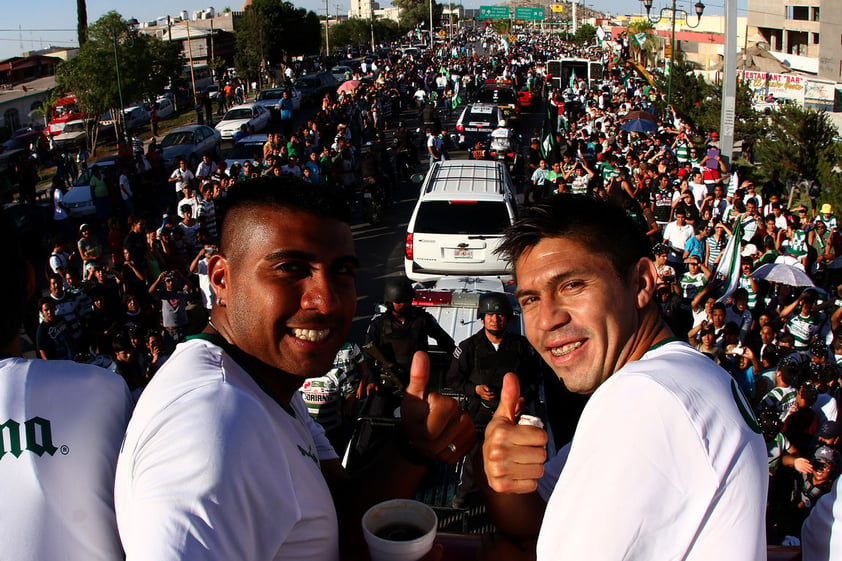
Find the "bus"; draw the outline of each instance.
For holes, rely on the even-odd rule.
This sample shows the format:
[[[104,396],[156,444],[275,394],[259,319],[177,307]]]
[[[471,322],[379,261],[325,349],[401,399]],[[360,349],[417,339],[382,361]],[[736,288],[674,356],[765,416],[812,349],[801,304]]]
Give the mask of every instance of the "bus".
[[[208,65],[203,63],[194,63],[191,75],[191,69],[189,64],[184,65],[180,78],[187,87],[192,91],[195,79],[195,90],[197,94],[202,92],[205,87],[213,83],[213,79],[212,72]]]
[[[581,79],[585,80],[590,91],[600,87],[603,79],[603,63],[599,61],[595,61],[581,58],[564,58],[560,59],[547,61],[547,73],[554,89],[559,89],[564,90],[570,86],[571,78]]]
[[[62,133],[66,123],[70,121],[82,120],[86,117],[80,110],[75,95],[69,95],[56,100],[50,107],[48,122],[48,131],[50,135],[56,135]]]

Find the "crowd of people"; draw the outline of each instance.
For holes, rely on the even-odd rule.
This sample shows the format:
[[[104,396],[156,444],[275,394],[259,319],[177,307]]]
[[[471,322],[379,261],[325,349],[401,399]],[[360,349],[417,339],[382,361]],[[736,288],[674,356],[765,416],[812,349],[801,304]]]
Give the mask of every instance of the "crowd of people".
[[[13,316],[27,324],[39,359],[88,362],[113,368],[125,381],[132,398],[113,390],[114,414],[126,428],[133,401],[141,399],[124,445],[130,458],[118,470],[118,515],[122,544],[131,557],[176,558],[177,542],[188,551],[214,551],[218,558],[262,558],[267,551],[301,552],[319,536],[326,558],[337,558],[339,539],[359,540],[335,535],[336,513],[300,541],[261,531],[252,545],[210,530],[225,526],[235,534],[254,521],[222,506],[263,495],[248,506],[265,515],[292,493],[289,533],[302,518],[323,516],[332,500],[324,485],[346,480],[336,465],[356,412],[354,402],[380,386],[384,361],[364,359],[357,343],[344,338],[356,304],[346,282],[356,266],[349,233],[335,222],[348,218],[332,204],[353,198],[363,178],[373,178],[391,195],[403,187],[420,159],[421,145],[407,119],[424,126],[431,160],[446,157],[446,119],[488,79],[504,79],[546,101],[549,114],[544,130],[521,131],[530,141],[516,176],[530,221],[556,216],[588,230],[558,206],[564,199],[604,229],[591,204],[609,204],[629,220],[643,245],[621,258],[604,247],[617,233],[587,230],[596,254],[576,244],[545,248],[543,238],[580,239],[554,222],[522,242],[508,241],[529,342],[573,392],[591,394],[619,370],[627,371],[644,354],[662,371],[670,360],[683,361],[715,380],[715,389],[655,377],[659,387],[697,405],[698,392],[712,391],[703,432],[745,465],[737,486],[755,486],[741,498],[732,493],[706,513],[724,528],[728,510],[766,493],[767,481],[749,481],[760,444],[749,429],[762,434],[768,462],[768,496],[749,510],[764,513],[768,544],[798,543],[802,524],[823,495],[832,493],[840,472],[838,403],[842,396],[842,235],[830,203],[795,204],[778,175],[761,185],[740,179],[722,156],[716,131],[697,130],[670,108],[659,114],[660,93],[614,53],[608,53],[606,78],[598,88],[581,78],[562,84],[547,75],[547,60],[574,53],[574,48],[540,35],[512,44],[493,35],[462,35],[453,43],[411,57],[388,53],[354,72],[360,88],[323,97],[310,119],[289,114],[282,133],[271,133],[252,159],[231,168],[207,156],[192,170],[184,160],[167,170],[157,142],[121,142],[113,177],[90,173],[95,214],[79,225],[61,199],[67,188],[62,174],[54,179],[52,245],[43,273],[46,288],[33,317]],[[429,457],[454,462],[471,451],[453,507],[463,508],[470,492],[485,489],[491,514],[512,509],[496,522],[516,536],[526,521],[541,523],[505,497],[538,489],[542,506],[552,491],[532,472],[488,471],[501,460],[494,450],[517,456],[501,434],[533,449],[527,464],[536,464],[547,437],[514,423],[517,397],[538,401],[538,359],[525,340],[506,331],[514,314],[506,297],[484,300],[479,315],[484,328],[468,341],[454,341],[428,316],[411,306],[412,288],[404,281],[386,288],[387,311],[373,320],[366,340],[388,350],[404,379],[389,380],[415,399],[439,399],[425,395],[416,351],[426,351],[428,335],[454,357],[445,381],[466,398],[469,422],[446,407],[435,435],[407,427],[408,441],[395,444],[413,476],[394,488],[404,495]],[[621,284],[608,286],[639,311],[634,353],[605,356],[604,370],[581,386],[563,361],[600,338],[594,316],[570,336],[535,342],[549,320],[532,316],[548,302],[591,291],[592,278],[545,295],[538,250],[589,260],[594,255],[606,257]],[[299,450],[288,475],[264,489],[265,473],[242,489],[225,473],[245,473],[241,460],[267,450],[259,436],[247,435],[252,422],[266,421],[265,438],[289,432],[267,469],[288,464],[287,450]],[[307,247],[306,274],[284,268],[276,281],[259,267],[238,270],[273,236]],[[585,498],[595,490],[588,474],[561,467],[567,452],[549,462],[546,474]],[[242,439],[234,452],[222,448],[201,459],[188,432],[211,426],[222,441]],[[279,323],[282,334],[267,335],[281,306],[271,292],[301,289],[300,309]],[[740,424],[739,455],[708,416],[715,407]],[[797,270],[808,282],[771,282],[754,274],[764,264]],[[588,557],[587,544],[560,547],[542,528],[537,551],[548,559],[555,548]],[[622,123],[631,112],[645,112],[656,126],[652,134],[626,132]],[[576,432],[582,442],[607,438],[586,408]],[[608,403],[604,392],[591,399],[610,422],[622,423],[619,397]],[[553,498],[544,519],[576,525],[561,499]],[[153,475],[178,498],[179,510],[157,501]],[[219,363],[234,390],[220,397],[205,387],[217,379]],[[196,363],[203,367],[173,384],[155,379],[161,369],[191,371]],[[653,298],[632,297],[624,277],[630,269]],[[575,439],[568,466],[582,466],[592,459]],[[703,555],[715,550],[708,542],[691,547],[677,537],[669,546]],[[272,181],[288,183],[308,195],[272,195]],[[349,301],[322,299],[321,275]],[[698,461],[694,429],[686,427],[684,451]],[[338,506],[339,527],[365,503]],[[274,406],[323,424],[278,419]],[[680,525],[702,524],[689,514],[662,509],[664,519],[682,514]],[[157,463],[156,456],[167,437],[178,452]],[[249,212],[266,213],[280,223],[262,227]],[[473,426],[489,428],[485,440],[473,441]],[[190,500],[208,491],[229,501]],[[611,324],[605,338],[632,336]],[[716,475],[727,479],[733,466],[716,465]],[[634,512],[661,508],[648,498]],[[729,534],[719,528],[704,539],[720,540]],[[102,540],[119,549],[106,525]],[[646,453],[665,453],[654,439]],[[729,373],[733,395],[716,364]],[[287,82],[306,69],[290,67]],[[686,465],[673,456],[679,477]],[[275,253],[265,259],[282,261],[290,257]],[[179,530],[169,536],[160,520]],[[647,484],[671,485],[667,476]],[[312,494],[300,493],[300,476]],[[342,499],[355,497],[344,483]],[[259,241],[250,228],[265,228]],[[284,229],[287,218],[301,231]],[[329,203],[314,193],[333,193]],[[79,380],[96,376],[87,368]],[[653,397],[652,405],[673,407]]]

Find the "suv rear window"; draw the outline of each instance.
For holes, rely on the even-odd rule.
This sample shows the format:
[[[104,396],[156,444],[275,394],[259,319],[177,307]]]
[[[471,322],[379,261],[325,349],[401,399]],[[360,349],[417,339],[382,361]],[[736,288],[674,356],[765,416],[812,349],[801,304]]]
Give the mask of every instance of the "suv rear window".
[[[432,234],[449,234],[490,235],[501,234],[510,223],[506,205],[501,202],[464,202],[442,201],[428,201],[420,204],[416,218],[414,231]]]
[[[487,89],[481,90],[478,94],[478,101],[484,103],[507,104],[516,103],[516,95],[513,89],[501,89]]]

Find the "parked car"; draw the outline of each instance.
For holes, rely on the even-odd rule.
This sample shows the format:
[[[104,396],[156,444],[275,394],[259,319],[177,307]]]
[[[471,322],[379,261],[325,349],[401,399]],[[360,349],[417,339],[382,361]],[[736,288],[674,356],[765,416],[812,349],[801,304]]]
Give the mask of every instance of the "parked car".
[[[102,176],[108,185],[116,181],[118,171],[116,155],[104,157],[91,164],[81,172],[79,176],[73,183],[70,189],[64,194],[63,203],[68,207],[71,217],[85,217],[95,214],[96,210],[91,196],[90,185],[90,179],[94,168],[99,168]]]
[[[46,133],[43,128],[25,128],[16,130],[14,134],[11,138],[0,144],[0,153],[2,153],[13,150],[28,149],[30,145],[41,137],[46,138]]]
[[[260,91],[253,104],[265,107],[271,111],[274,115],[279,109],[280,103],[283,97],[284,91],[289,91],[293,104],[293,110],[299,110],[301,106],[301,93],[293,88],[281,87],[276,88],[268,88]]]
[[[187,163],[190,170],[194,169],[203,155],[208,155],[215,159],[220,159],[220,137],[218,132],[212,128],[204,125],[188,125],[171,130],[161,141],[162,155],[164,164],[167,169],[174,168],[179,158],[183,158]]]
[[[169,96],[158,96],[155,102],[155,108],[159,119],[165,119],[174,115],[176,111],[173,101]]]
[[[236,132],[240,129],[242,125],[247,125],[248,130],[260,131],[266,128],[269,124],[271,118],[270,113],[265,107],[253,104],[243,104],[229,109],[215,127],[223,140],[230,140]]]
[[[143,105],[134,105],[123,109],[126,131],[134,131],[138,129],[142,126],[148,124],[150,119],[150,113]]]
[[[336,66],[330,70],[331,73],[339,84],[345,81],[354,73],[351,67],[343,65],[339,65],[341,66]]]
[[[209,99],[214,100],[218,97],[220,88],[218,84],[210,84],[205,86],[202,91],[208,95]]]
[[[486,277],[499,277],[507,282],[511,277],[510,265],[494,252],[501,242],[503,230],[514,222],[517,214],[516,192],[506,167],[502,162],[482,161],[452,161],[434,162],[423,182],[420,195],[407,227],[404,267],[406,276],[414,281],[432,281],[448,275]]]
[[[293,87],[301,93],[301,104],[314,104],[319,102],[326,93],[330,92],[334,93],[339,84],[335,77],[329,72],[320,72],[303,76],[294,82]]]
[[[54,145],[61,150],[77,148],[81,144],[87,144],[88,135],[84,120],[74,120],[66,123],[62,132],[53,137]]]
[[[263,150],[263,146],[267,139],[267,133],[247,136],[238,142],[225,154],[224,159],[229,171],[234,165],[241,166],[246,161],[254,161],[262,158]]]

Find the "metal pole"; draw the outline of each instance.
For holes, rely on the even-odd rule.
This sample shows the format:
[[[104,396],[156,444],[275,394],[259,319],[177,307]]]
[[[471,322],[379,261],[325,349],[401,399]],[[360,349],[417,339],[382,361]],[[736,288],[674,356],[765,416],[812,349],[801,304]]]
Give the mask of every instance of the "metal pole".
[[[186,26],[187,37],[188,45],[188,50],[190,69],[192,88],[194,96],[194,105],[198,103],[198,97],[196,89],[195,80],[194,70],[193,66],[192,45],[190,36],[189,19],[185,20]]]
[[[672,14],[671,12],[672,26],[670,44],[671,44],[670,63],[668,83],[667,111],[671,103],[671,87],[675,55],[675,28],[676,6],[676,0],[672,0]]]
[[[329,41],[329,13],[328,0],[325,0],[325,11],[326,15],[325,24],[325,54],[328,58],[330,56]]]
[[[117,83],[118,87],[118,92],[120,104],[120,109],[119,122],[124,139],[126,136],[124,106],[122,94],[118,55],[117,50],[116,30],[112,34],[115,62]]]
[[[430,40],[430,48],[433,49],[434,43],[433,17],[433,0],[430,0],[430,13],[429,11],[430,19],[430,28],[429,32]]]
[[[577,5],[578,1],[576,0],[572,0],[572,15],[573,21],[572,28],[572,32],[575,36],[577,29]]]
[[[719,132],[721,141],[720,148],[721,157],[730,171],[731,161],[733,153],[736,94],[736,82],[737,76],[736,59],[737,37],[737,0],[725,0],[725,26],[724,49],[722,99],[721,109],[720,128]]]

